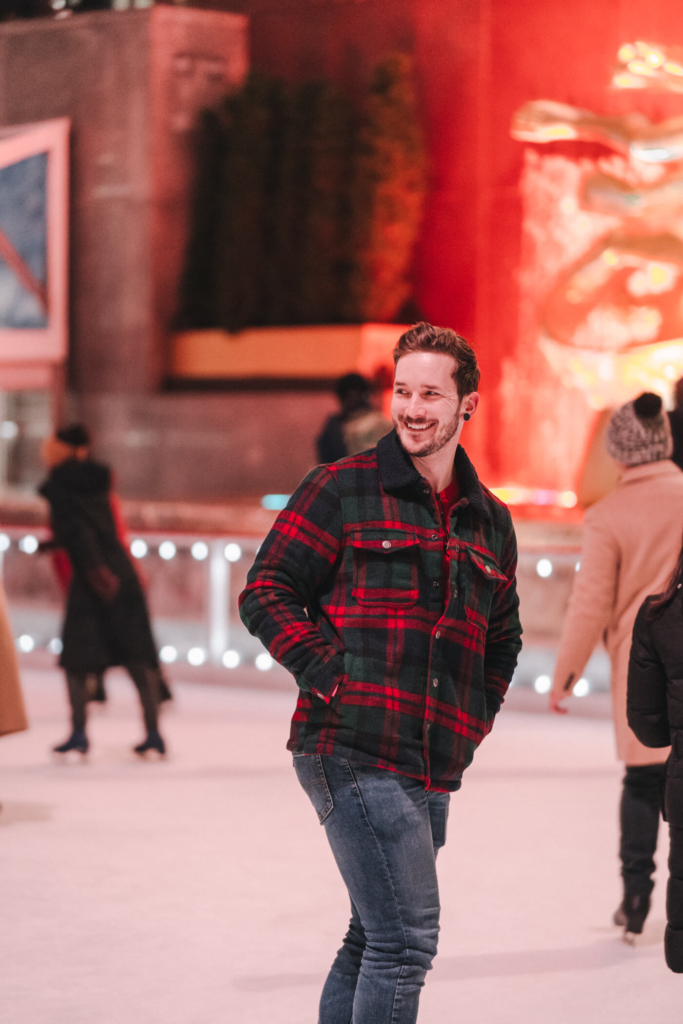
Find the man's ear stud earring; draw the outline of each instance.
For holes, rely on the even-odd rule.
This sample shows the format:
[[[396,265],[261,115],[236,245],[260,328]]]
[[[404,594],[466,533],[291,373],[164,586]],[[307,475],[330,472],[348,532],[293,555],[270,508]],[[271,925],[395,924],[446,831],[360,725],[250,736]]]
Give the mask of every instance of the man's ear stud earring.
[[[471,416],[470,414],[466,412],[463,416],[464,421],[466,421],[466,422],[470,420]]]

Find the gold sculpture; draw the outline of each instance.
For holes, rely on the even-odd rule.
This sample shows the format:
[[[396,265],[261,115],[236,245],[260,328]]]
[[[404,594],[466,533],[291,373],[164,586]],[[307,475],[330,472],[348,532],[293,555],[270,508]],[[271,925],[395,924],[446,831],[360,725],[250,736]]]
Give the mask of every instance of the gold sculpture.
[[[607,230],[588,244],[583,254],[561,273],[547,293],[541,309],[541,347],[553,367],[565,381],[585,390],[594,409],[616,404],[645,389],[667,395],[674,380],[683,374],[683,116],[655,124],[639,113],[608,117],[551,100],[538,100],[523,105],[514,115],[510,132],[515,139],[539,144],[572,140],[602,144],[613,153],[589,164],[578,194],[578,206],[588,214],[602,216]],[[656,89],[683,93],[683,50],[638,41],[621,46],[611,83],[617,89]]]

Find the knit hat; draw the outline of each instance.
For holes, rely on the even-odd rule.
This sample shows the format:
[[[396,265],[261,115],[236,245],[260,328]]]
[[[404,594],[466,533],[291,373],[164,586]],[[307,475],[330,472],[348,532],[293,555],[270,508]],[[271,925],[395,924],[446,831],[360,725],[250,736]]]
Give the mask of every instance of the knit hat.
[[[630,467],[662,460],[671,457],[673,445],[668,415],[664,411],[661,397],[652,393],[643,393],[635,400],[627,403],[616,410],[611,417],[605,433],[605,446],[609,454],[613,459]]]
[[[88,447],[90,444],[90,437],[89,433],[84,425],[79,423],[75,423],[57,430],[55,435],[57,439],[70,446],[78,448],[81,447]]]

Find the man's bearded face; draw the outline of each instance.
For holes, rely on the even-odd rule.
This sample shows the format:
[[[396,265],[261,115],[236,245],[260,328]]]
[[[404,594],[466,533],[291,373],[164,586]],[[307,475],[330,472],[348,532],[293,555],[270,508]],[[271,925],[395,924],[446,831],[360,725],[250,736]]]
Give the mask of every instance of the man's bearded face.
[[[397,363],[391,409],[393,422],[403,447],[411,456],[422,457],[433,455],[447,445],[460,430],[462,425],[460,410],[462,402],[458,395],[453,375],[457,367],[455,359],[448,354],[428,352],[413,352],[401,357]]]

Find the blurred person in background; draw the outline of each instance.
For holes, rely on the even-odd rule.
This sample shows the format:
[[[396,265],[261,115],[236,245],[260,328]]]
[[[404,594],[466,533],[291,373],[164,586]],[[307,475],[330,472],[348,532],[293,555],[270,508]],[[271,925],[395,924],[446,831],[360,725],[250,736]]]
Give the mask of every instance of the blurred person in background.
[[[28,725],[21,689],[18,663],[14,640],[7,611],[7,604],[4,589],[0,581],[0,736],[26,730]]]
[[[64,595],[68,595],[72,574],[71,563],[65,550],[57,545],[53,537],[40,542],[38,550],[42,553],[49,552],[57,580]],[[104,673],[90,673],[86,679],[87,700],[100,703],[106,703],[107,697],[104,681]]]
[[[669,749],[653,750],[643,745],[628,726],[626,709],[627,673],[633,626],[639,608],[646,596],[663,588],[674,566],[679,548],[683,508],[683,472],[671,461],[672,443],[669,421],[659,395],[646,393],[614,411],[605,432],[605,446],[621,472],[617,488],[589,508],[584,519],[582,553],[560,639],[549,705],[551,712],[567,713],[563,701],[570,696],[599,640],[604,638],[610,659],[612,703],[618,757],[625,765],[620,811],[620,851],[623,897],[613,922],[623,927],[626,940],[641,932],[650,906],[661,803],[660,794]]]
[[[672,435],[673,445],[672,460],[677,466],[683,470],[683,377],[676,382],[674,393],[675,401],[675,408],[668,414]]]
[[[72,566],[67,552],[52,537],[39,543],[39,551],[50,553],[56,577],[64,594],[68,594],[72,576]],[[130,543],[121,503],[116,493],[110,489],[109,500],[118,538],[126,551],[130,549]],[[86,679],[87,701],[106,703],[107,697],[104,681],[104,672],[89,673]],[[161,702],[173,699],[171,691],[159,666],[159,698]],[[142,585],[146,589],[146,582],[144,575],[136,563],[135,567]]]
[[[627,708],[629,725],[640,741],[650,748],[672,748],[666,767],[664,803],[670,834],[669,878],[666,903],[668,920],[665,935],[665,955],[668,968],[677,973],[683,973],[683,604],[683,549],[681,549],[674,571],[662,593],[647,598],[640,608],[635,623],[628,672]]]
[[[316,441],[318,458],[321,463],[331,463],[347,456],[361,452],[373,447],[378,441],[392,429],[392,425],[372,403],[372,387],[368,380],[358,373],[349,373],[338,379],[335,385],[335,392],[340,404],[340,411],[329,417]]]
[[[74,750],[84,754],[89,748],[86,728],[89,675],[103,673],[107,668],[119,665],[126,668],[138,690],[147,737],[133,750],[141,756],[152,750],[164,755],[165,745],[158,728],[160,672],[145,598],[137,573],[120,538],[111,504],[111,473],[109,468],[91,459],[89,453],[90,439],[87,430],[79,423],[58,431],[44,442],[41,454],[50,475],[38,491],[48,501],[55,544],[67,553],[71,569],[59,664],[65,670],[72,715],[72,733],[65,742],[53,749],[60,754]]]
[[[458,439],[477,408],[479,371],[474,351],[455,331],[421,323],[402,335],[393,353],[396,367],[392,406],[395,429],[368,451],[313,470],[300,485],[261,546],[239,602],[244,624],[294,677],[300,690],[289,739],[296,774],[322,823],[351,900],[352,922],[323,987],[318,1024],[415,1024],[421,988],[436,952],[440,909],[435,857],[445,842],[450,795],[457,790],[479,744],[491,730],[513,674],[521,644],[516,587],[516,541],[509,510],[483,486]]]

